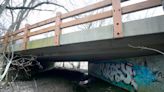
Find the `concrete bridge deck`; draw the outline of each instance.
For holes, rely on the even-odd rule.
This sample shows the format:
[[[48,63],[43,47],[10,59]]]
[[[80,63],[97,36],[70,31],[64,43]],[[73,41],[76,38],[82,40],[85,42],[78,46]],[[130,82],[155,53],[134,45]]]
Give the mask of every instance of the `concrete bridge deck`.
[[[132,21],[124,23],[123,22],[123,27],[124,37],[122,38],[117,39],[113,39],[113,28],[112,30],[113,25],[106,26],[89,30],[70,33],[61,35],[60,42],[61,42],[60,46],[54,46],[54,41],[53,43],[54,38],[52,37],[42,39],[29,42],[27,48],[29,49],[21,51],[18,50],[21,50],[21,43],[20,45],[16,45],[15,48],[16,52],[20,54],[35,55],[41,60],[55,61],[66,60],[95,60],[108,59],[137,56],[148,55],[153,54],[157,54],[156,52],[147,50],[135,49],[128,46],[129,44],[135,46],[143,46],[152,48],[164,51],[164,41],[161,39],[164,39],[164,26],[163,28],[164,22],[164,16],[162,15],[163,16],[158,16],[156,17],[139,20]]]

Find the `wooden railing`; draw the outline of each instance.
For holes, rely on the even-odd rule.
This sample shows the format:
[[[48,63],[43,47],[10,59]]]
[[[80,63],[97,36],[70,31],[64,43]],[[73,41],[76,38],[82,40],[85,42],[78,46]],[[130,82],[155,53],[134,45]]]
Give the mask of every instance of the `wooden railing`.
[[[125,14],[133,12],[158,6],[162,5],[161,4],[161,0],[149,0],[134,4],[122,7],[121,8],[121,4],[120,0],[105,0],[100,2],[75,10],[68,13],[63,14],[59,12],[56,15],[56,16],[40,22],[36,23],[32,25],[27,24],[24,28],[18,30],[12,33],[6,33],[6,35],[1,37],[0,38],[1,42],[2,40],[1,44],[4,44],[4,46],[7,46],[7,42],[8,43],[10,38],[13,36],[13,41],[17,41],[18,40],[23,39],[23,46],[24,50],[27,49],[27,42],[28,42],[30,37],[33,36],[49,32],[54,31],[55,31],[54,42],[56,46],[60,45],[60,37],[62,29],[65,28],[82,24],[99,20],[109,18],[113,16],[114,24],[114,37],[117,38],[123,37],[122,26],[122,22],[121,17],[124,13]],[[93,15],[88,16],[81,18],[71,20],[66,22],[62,22],[63,20],[68,18],[77,16],[78,15],[92,11],[103,8],[111,6],[111,4],[113,8],[110,10],[106,11]],[[45,28],[32,32],[29,31],[31,30],[51,23],[55,23],[55,25],[54,26],[50,26],[46,28]],[[23,35],[17,35],[21,33]]]

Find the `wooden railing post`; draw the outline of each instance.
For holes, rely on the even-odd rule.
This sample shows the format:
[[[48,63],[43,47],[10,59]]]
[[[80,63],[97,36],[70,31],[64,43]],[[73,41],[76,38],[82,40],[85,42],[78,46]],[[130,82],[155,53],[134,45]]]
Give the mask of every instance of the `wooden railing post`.
[[[55,45],[58,46],[60,45],[60,41],[61,27],[61,12],[57,12],[56,15],[56,19],[55,24],[56,22],[55,29],[55,34],[54,38],[55,42]]]
[[[8,31],[5,35],[5,37],[3,41],[4,45],[3,48],[4,46],[3,50],[6,51],[7,49],[8,44],[9,40],[9,33]]]
[[[161,0],[162,5],[163,7],[163,11],[164,9],[164,0]]]
[[[27,48],[27,44],[29,39],[28,35],[30,30],[29,27],[31,25],[27,24],[25,26],[23,41],[23,50],[26,50]]]
[[[122,15],[121,10],[121,5],[120,0],[112,0],[113,13],[113,17],[114,31],[114,38],[118,38],[123,37],[122,26],[122,17],[121,19]]]

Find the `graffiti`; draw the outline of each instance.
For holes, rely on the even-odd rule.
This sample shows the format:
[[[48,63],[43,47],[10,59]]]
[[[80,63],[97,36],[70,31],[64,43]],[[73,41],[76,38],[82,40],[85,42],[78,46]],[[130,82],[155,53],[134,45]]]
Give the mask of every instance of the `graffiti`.
[[[154,74],[156,78],[155,82],[161,82],[164,78],[164,74],[163,76],[162,72],[158,71],[154,71],[153,74]]]
[[[108,64],[103,64],[101,65],[102,73],[105,78],[110,79],[110,81],[120,82],[124,82],[126,84],[132,85],[136,91],[138,86],[134,79],[134,77],[136,74],[134,70],[132,69],[132,65],[127,63],[128,64],[119,63],[121,64],[110,64],[106,65]]]
[[[164,70],[163,63],[164,57],[160,55],[153,55],[155,56],[150,56],[136,57],[121,59],[96,61],[92,62],[89,62],[89,66],[88,68],[89,74],[90,74],[98,78],[100,78],[116,86],[120,87],[129,91],[130,92],[164,92]]]
[[[97,75],[102,76],[103,76],[103,79],[108,80],[113,84],[127,89],[130,91],[133,90],[133,91],[137,91],[139,86],[141,86],[148,85],[155,81],[157,81],[156,75],[158,74],[158,76],[162,76],[161,73],[156,73],[156,74],[153,72],[147,67],[146,67],[142,65],[146,65],[148,64],[136,65],[137,64],[133,65],[133,64],[126,61],[125,62],[119,61],[121,62],[114,62],[102,63],[96,64],[92,63],[95,67],[93,68],[98,67],[96,68],[100,70],[94,71]]]

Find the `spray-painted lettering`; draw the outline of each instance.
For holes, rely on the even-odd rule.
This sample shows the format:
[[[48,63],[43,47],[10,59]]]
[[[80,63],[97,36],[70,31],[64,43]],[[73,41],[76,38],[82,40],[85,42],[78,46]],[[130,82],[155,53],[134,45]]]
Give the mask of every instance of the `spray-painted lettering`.
[[[103,76],[110,80],[111,81],[120,82],[124,82],[126,84],[132,85],[135,89],[136,91],[138,86],[134,79],[134,77],[136,74],[134,70],[132,68],[131,64],[127,64],[121,63],[123,64],[119,63],[121,64],[101,64],[101,66],[100,66],[103,72],[102,71]]]

